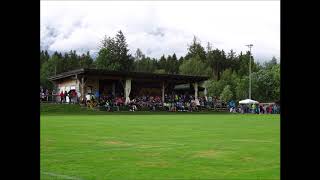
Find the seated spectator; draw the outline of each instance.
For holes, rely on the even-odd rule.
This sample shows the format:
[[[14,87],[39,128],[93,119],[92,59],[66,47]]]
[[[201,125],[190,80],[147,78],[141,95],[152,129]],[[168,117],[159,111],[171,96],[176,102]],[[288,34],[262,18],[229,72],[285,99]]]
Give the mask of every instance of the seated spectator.
[[[109,101],[108,100],[104,103],[106,104],[104,105],[107,111],[111,111],[111,106]]]
[[[132,103],[128,106],[130,106],[130,109],[129,110],[134,112],[135,111],[137,110],[137,106],[133,103]]]

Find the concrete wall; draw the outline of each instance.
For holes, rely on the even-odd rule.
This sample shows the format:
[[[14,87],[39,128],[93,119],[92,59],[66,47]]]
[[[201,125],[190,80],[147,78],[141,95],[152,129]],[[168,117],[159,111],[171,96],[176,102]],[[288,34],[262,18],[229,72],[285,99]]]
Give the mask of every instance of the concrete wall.
[[[90,93],[95,93],[98,89],[99,91],[99,80],[97,79],[88,79],[85,86],[85,92],[88,93],[89,93],[91,88],[88,86],[92,86],[92,92]]]
[[[60,93],[62,91],[69,91],[72,87],[72,89],[76,89],[77,92],[80,92],[80,81],[75,80],[71,79],[65,79],[57,83],[57,91],[55,92]],[[97,90],[99,89],[99,80],[95,79],[89,79],[86,81],[85,88],[85,94],[89,93],[91,89],[90,86],[92,86],[92,89],[93,93]]]
[[[61,82],[60,81],[57,85],[57,92],[61,93],[59,92],[63,91],[69,91],[71,89],[76,89],[77,93],[78,92],[80,91],[79,82],[78,82],[75,80],[74,80],[69,79],[65,80]]]
[[[75,92],[80,92],[80,88],[79,83],[77,80],[70,79],[66,79],[58,83],[57,84],[57,91],[56,91],[59,95],[61,91],[67,91],[67,93],[70,89],[74,89],[77,91]],[[58,102],[59,100],[60,102],[60,98],[58,95],[57,98],[56,96]],[[69,102],[69,98],[67,97],[66,101]]]

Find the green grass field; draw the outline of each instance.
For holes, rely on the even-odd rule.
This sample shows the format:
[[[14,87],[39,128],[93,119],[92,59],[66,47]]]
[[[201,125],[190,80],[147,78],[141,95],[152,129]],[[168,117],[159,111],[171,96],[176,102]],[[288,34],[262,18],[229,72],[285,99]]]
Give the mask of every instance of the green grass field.
[[[158,113],[154,114],[149,112],[106,113],[81,111],[77,116],[76,110],[62,112],[54,111],[54,106],[51,114],[47,108],[41,110],[41,180],[66,179],[97,180],[112,179],[124,180],[129,179],[187,179],[246,180],[253,179],[257,180],[280,179],[280,115],[260,115],[181,113]],[[69,108],[74,106],[64,106]]]

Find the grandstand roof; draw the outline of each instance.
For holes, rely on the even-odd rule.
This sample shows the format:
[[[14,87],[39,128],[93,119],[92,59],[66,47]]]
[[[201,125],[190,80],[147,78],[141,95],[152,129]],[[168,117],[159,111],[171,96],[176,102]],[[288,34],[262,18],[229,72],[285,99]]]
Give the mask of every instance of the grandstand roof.
[[[174,81],[184,83],[197,82],[204,81],[209,79],[209,77],[205,76],[195,76],[185,75],[163,74],[152,73],[142,72],[128,72],[112,71],[101,69],[93,69],[81,68],[83,69],[78,69],[66,72],[49,77],[48,79],[53,81],[58,80],[69,77],[76,76],[84,76],[111,77],[115,77],[119,79],[131,78],[134,79],[146,79],[153,80],[158,81],[156,80],[167,81]]]

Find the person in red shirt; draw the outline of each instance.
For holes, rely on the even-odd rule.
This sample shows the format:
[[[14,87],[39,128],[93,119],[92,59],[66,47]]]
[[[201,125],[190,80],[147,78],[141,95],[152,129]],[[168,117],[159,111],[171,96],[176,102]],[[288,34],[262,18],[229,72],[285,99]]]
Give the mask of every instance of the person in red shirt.
[[[64,95],[63,91],[61,91],[60,96],[60,102],[62,103],[64,99]]]
[[[272,114],[272,106],[270,104],[268,111],[269,109],[269,114]]]

